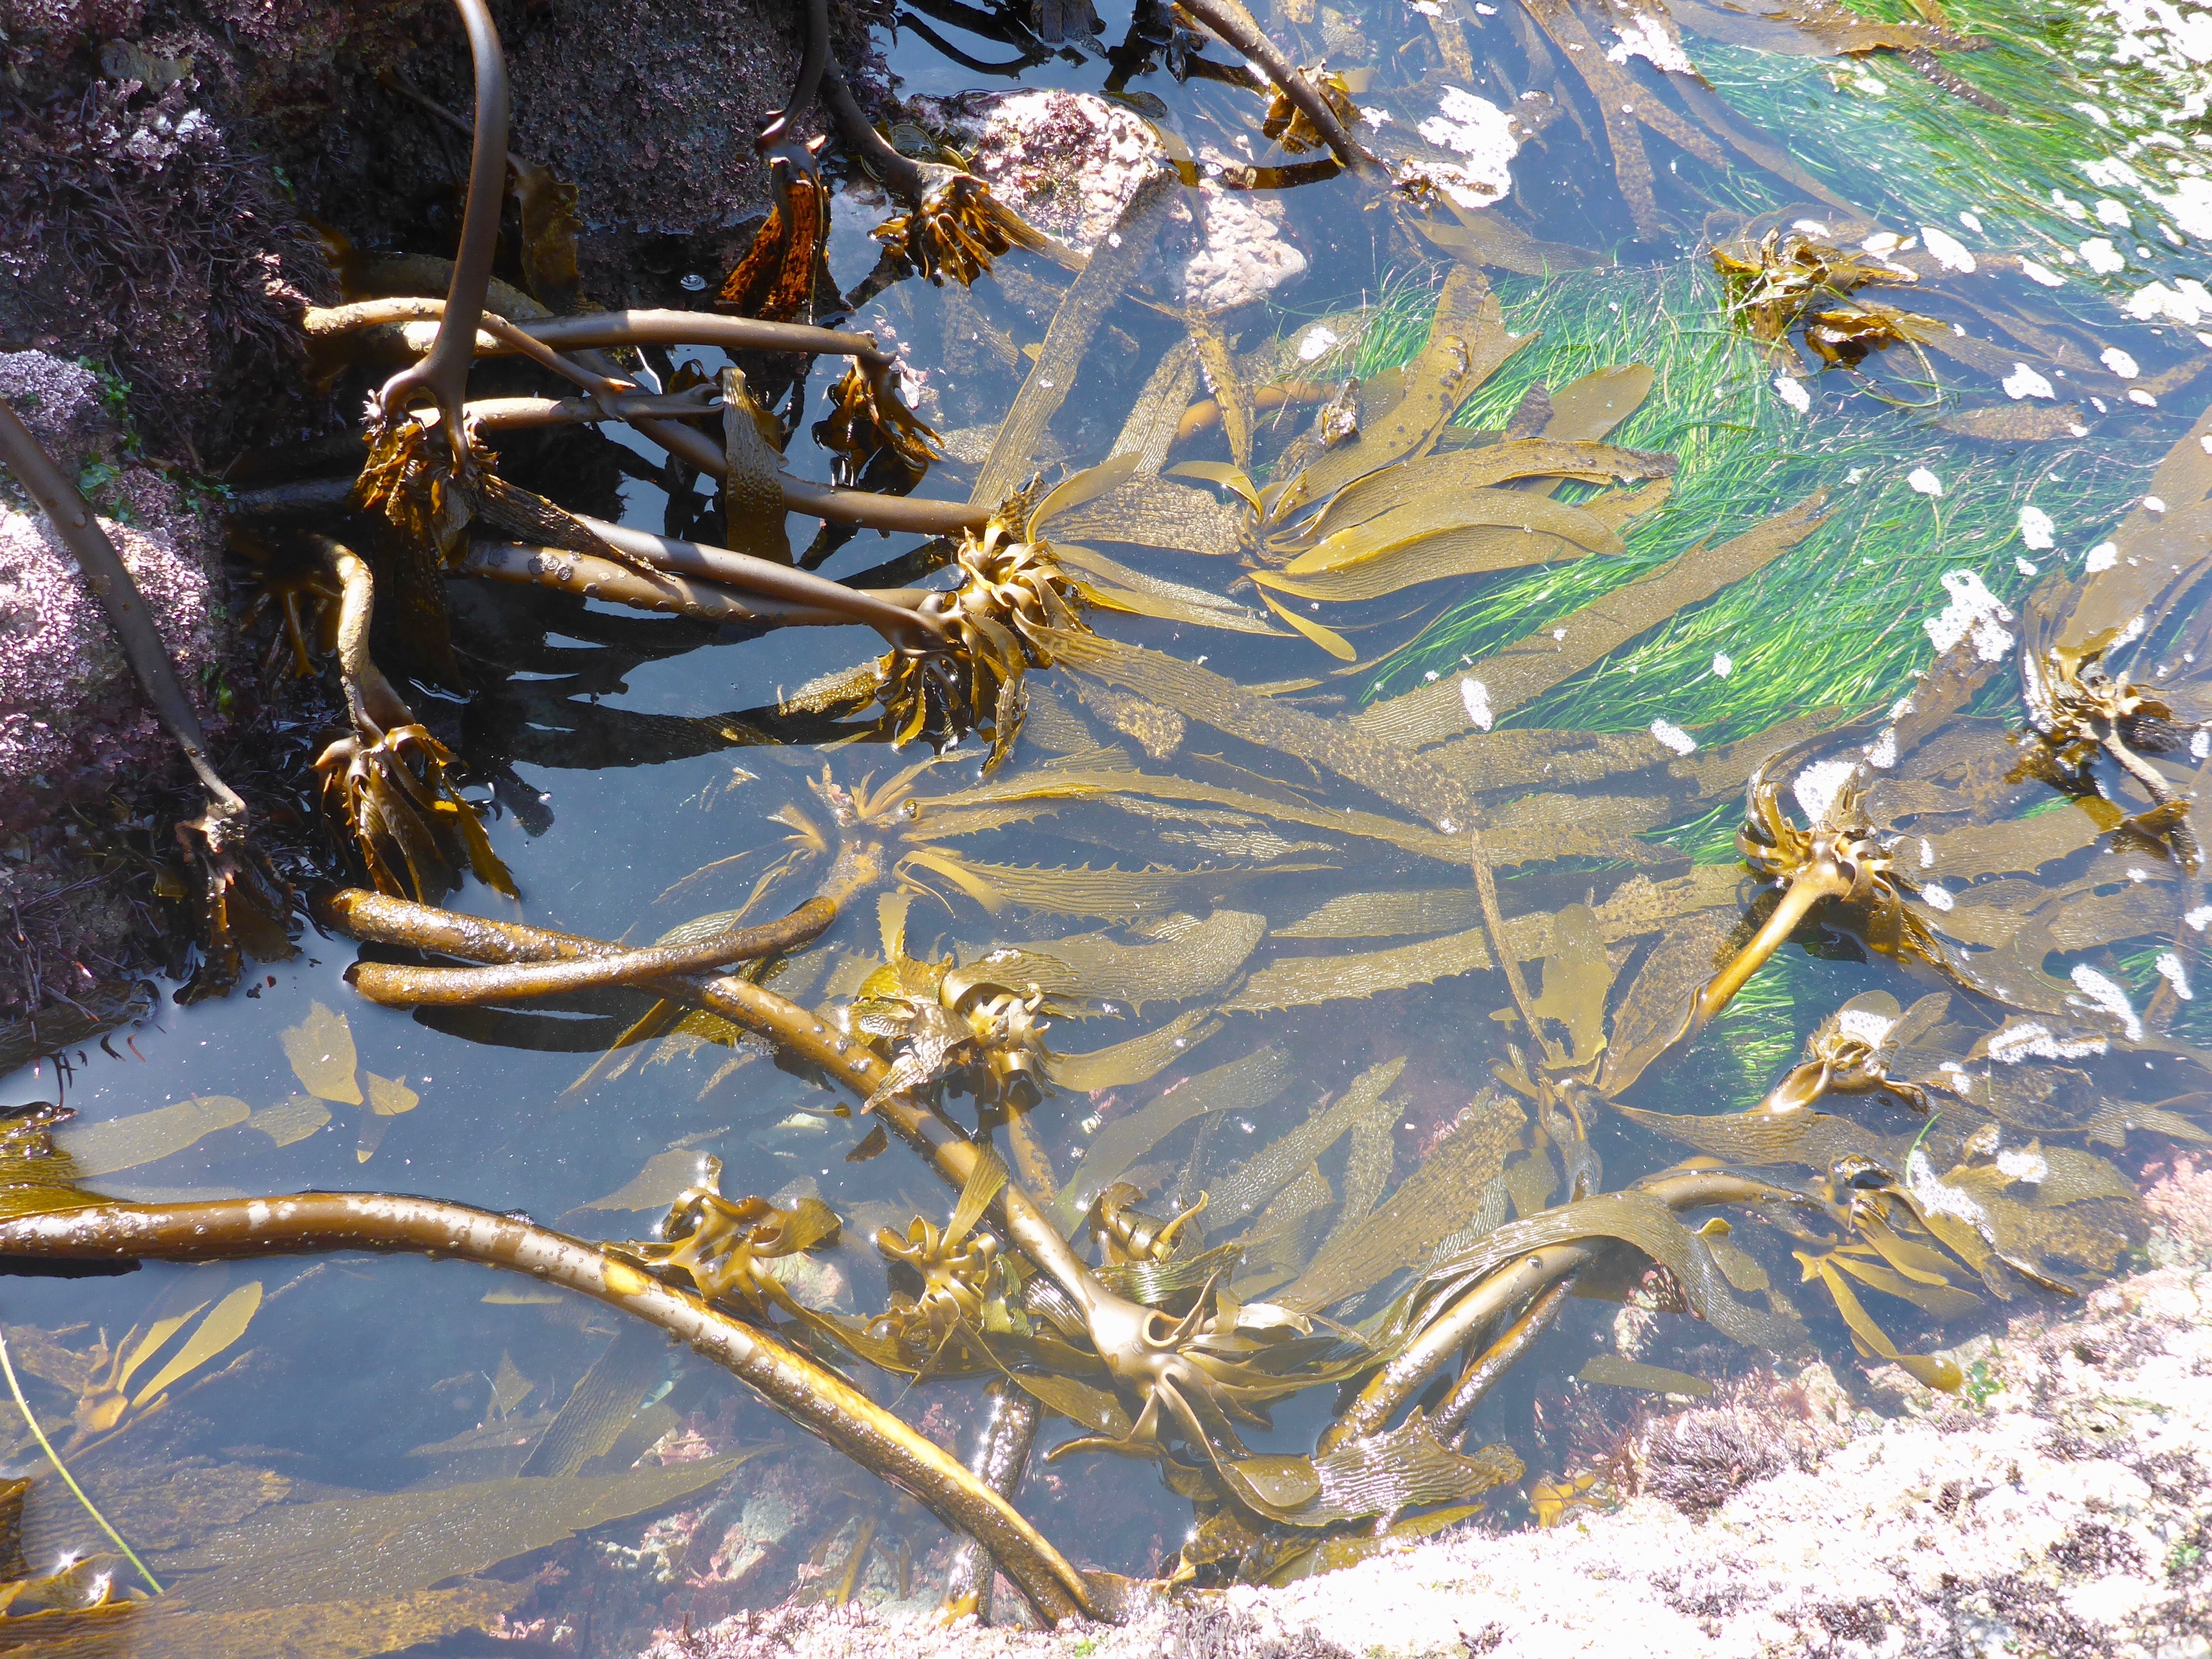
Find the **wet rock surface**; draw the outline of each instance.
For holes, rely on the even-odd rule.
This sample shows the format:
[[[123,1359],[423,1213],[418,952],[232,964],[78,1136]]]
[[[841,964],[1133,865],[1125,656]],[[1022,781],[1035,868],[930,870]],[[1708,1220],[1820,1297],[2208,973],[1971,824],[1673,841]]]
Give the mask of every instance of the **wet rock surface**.
[[[52,1042],[99,1024],[133,1003],[116,981],[143,967],[157,927],[143,868],[125,873],[114,833],[183,771],[181,759],[145,702],[106,617],[65,544],[0,474],[0,907],[15,922],[0,939],[0,1064],[19,1064],[36,1039],[17,1024],[46,1009]],[[33,351],[0,354],[0,392],[94,502],[212,734],[220,738],[224,679],[232,646],[217,526],[165,474],[133,454],[116,419],[117,394],[83,366]]]
[[[1490,1655],[1837,1656],[2011,1653],[2180,1659],[2212,1653],[2212,1524],[2203,1500],[2212,1429],[2212,1164],[2183,1156],[2148,1188],[2144,1205],[2159,1219],[2146,1270],[2098,1288],[2069,1316],[2027,1316],[1954,1352],[1969,1382],[1959,1397],[1933,1394],[1888,1366],[1858,1382],[1856,1402],[1825,1367],[1738,1388],[1723,1400],[1655,1420],[1627,1450],[1641,1492],[1610,1513],[1575,1510],[1555,1528],[1499,1535],[1475,1529],[1279,1589],[1233,1589],[1188,1607],[1159,1607],[1122,1626],[1044,1632],[953,1626],[882,1607],[775,1608],[655,1638],[647,1659],[835,1659],[895,1651],[922,1659],[954,1656],[1239,1656],[1239,1659]]]
[[[1145,122],[1099,96],[1060,90],[1026,90],[915,102],[918,111],[974,149],[973,169],[1031,223],[1087,253],[1108,234],[1140,181],[1169,161],[1168,152]],[[1200,153],[1201,179],[1195,197],[1177,193],[1170,206],[1149,278],[1165,301],[1211,312],[1230,311],[1255,301],[1307,271],[1308,258],[1290,237],[1282,205],[1261,192],[1225,190],[1215,180],[1219,167],[1243,160],[1207,151]]]

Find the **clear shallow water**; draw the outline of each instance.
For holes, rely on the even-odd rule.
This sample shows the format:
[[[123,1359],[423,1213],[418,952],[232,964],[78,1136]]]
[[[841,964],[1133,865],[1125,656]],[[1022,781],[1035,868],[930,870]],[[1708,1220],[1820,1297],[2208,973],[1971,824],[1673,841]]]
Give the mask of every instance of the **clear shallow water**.
[[[1505,9],[1455,13],[1484,70],[1465,91],[1510,108],[1540,88],[1569,108],[1512,159],[1513,197],[1492,211],[1538,240],[1606,252],[1595,268],[1545,278],[1490,270],[1508,326],[1540,336],[1467,400],[1458,426],[1503,428],[1532,386],[1644,362],[1654,388],[1611,441],[1680,457],[1671,500],[1627,528],[1623,554],[1425,584],[1326,613],[1358,648],[1352,672],[1307,642],[1093,611],[1092,626],[1252,686],[1311,679],[1290,703],[1334,721],[1565,621],[1606,591],[1830,489],[1837,517],[1757,575],[1652,627],[1498,721],[1497,729],[1641,733],[1662,719],[1711,750],[1817,709],[1871,715],[1909,692],[1960,570],[2017,609],[2047,575],[2077,578],[2201,403],[2186,380],[2148,407],[2078,358],[2092,346],[2118,349],[2144,381],[2202,358],[2193,331],[2129,300],[2205,270],[2187,236],[2164,237],[2143,191],[2088,179],[2135,137],[2073,116],[2031,39],[1946,61],[2015,106],[2011,118],[1975,110],[1881,53],[1859,64],[1689,40],[1692,57],[1741,121],[1784,130],[1802,166],[1901,238],[1948,225],[1982,264],[1878,296],[2058,369],[1991,318],[2075,340],[2083,433],[2031,444],[1946,431],[1936,416],[2039,406],[2003,389],[2007,371],[1899,349],[1804,382],[1803,413],[1777,387],[1777,365],[1729,324],[1707,251],[1757,214],[1840,216],[1746,162],[1716,168],[1647,134],[1665,234],[1638,240],[1584,87]],[[393,1115],[331,1103],[326,1126],[284,1146],[249,1121],[91,1182],[121,1198],[374,1188],[447,1196],[599,1237],[641,1237],[660,1207],[592,1208],[668,1150],[719,1156],[726,1194],[819,1193],[848,1222],[835,1263],[849,1312],[879,1310],[887,1288],[873,1230],[948,1210],[950,1196],[903,1152],[846,1164],[860,1132],[816,1085],[719,1046],[645,1058],[577,1099],[564,1093],[643,1002],[427,1021],[362,1003],[340,979],[354,948],[314,937],[253,996],[176,1008],[71,1069],[67,1098],[85,1127],[210,1097],[270,1111],[302,1093],[281,1036],[325,1008],[344,1017],[361,1073],[399,1081],[420,1103]],[[42,1418],[65,1425],[76,1400],[37,1333],[76,1351],[259,1284],[262,1299],[242,1337],[112,1439],[90,1432],[73,1461],[157,1572],[190,1587],[256,1560],[285,1506],[512,1474],[537,1424],[612,1340],[611,1325],[471,1268],[351,1259],[144,1271],[113,1280],[9,1280],[5,1318]],[[524,894],[518,908],[472,885],[458,907],[604,938],[651,939],[690,916],[738,905],[785,846],[784,807],[824,816],[808,781],[885,776],[921,752],[731,744],[725,718],[863,657],[872,641],[848,631],[802,631],[649,655],[650,627],[492,596],[514,640],[548,629],[503,695],[535,712],[512,759],[554,818],[536,837],[504,816],[490,831]],[[645,1629],[781,1598],[816,1551],[835,1569],[865,1513],[908,1546],[917,1598],[941,1575],[941,1529],[830,1460],[718,1373],[671,1355],[635,1391],[702,1451],[780,1437],[785,1447],[698,1492],[628,1504],[684,1517],[678,1543],[621,1520],[572,1545],[503,1531],[453,1570],[559,1568],[514,1614],[572,1627],[586,1652],[629,1652]],[[1050,1097],[1031,1120],[1064,1182],[1092,1135],[1192,1073],[1278,1047],[1292,1081],[1264,1106],[1179,1130],[1137,1158],[1152,1206],[1212,1183],[1371,1067],[1398,1058],[1393,1180],[1411,1176],[1505,1057],[1503,979],[1460,971],[1383,991],[1229,1014],[1190,1058],[1124,1089]],[[1089,1051],[1219,1002],[1294,957],[1374,955],[1472,926],[1316,939],[1298,921],[1338,894],[1469,886],[1464,868],[1287,822],[1164,820],[1098,800],[958,840],[963,857],[996,866],[1211,869],[1158,911],[1256,914],[1268,931],[1247,960],[1200,994],[1054,1024],[1055,1048]],[[1448,263],[1340,179],[1282,193],[1287,234],[1310,270],[1234,320],[1243,350],[1391,296],[1330,371],[1375,377],[1419,349]],[[1626,1097],[1644,1111],[1708,1115],[1753,1106],[1841,1001],[1877,989],[1906,1003],[1935,983],[1832,935],[1777,956],[1730,1012]],[[1120,747],[1126,763],[1309,807],[1421,818],[1301,759],[1191,723],[1164,757],[1130,743],[1095,690],[1059,670],[1030,676],[1040,705],[1003,779],[1083,740]],[[1536,1476],[1573,1473],[1620,1433],[1638,1396],[1571,1380],[1588,1356],[1619,1347],[1614,1306],[1579,1301],[1482,1407],[1471,1443],[1510,1445]],[[1667,880],[1728,862],[1749,750],[1729,780],[1644,811],[1606,856],[1528,857],[1500,874],[1509,917],[1609,897],[1637,871]],[[1124,1572],[1160,1571],[1193,1519],[1144,1464],[1085,1456],[1039,1471],[1022,1504],[1072,1556]],[[1332,64],[1381,66],[1361,101],[1392,113],[1370,137],[1387,153],[1447,97],[1425,15],[1381,4],[1333,29]],[[1053,430],[1071,466],[1095,463],[1180,323],[1125,302]],[[1146,917],[983,909],[942,879],[909,912],[908,949],[959,959],[1099,927],[1141,944]],[[2085,962],[2148,1005],[2161,950],[2197,959],[2179,881],[2144,860],[2167,905],[2155,925],[2054,941],[2056,979]],[[1256,126],[1255,94],[1154,70],[1127,82],[1194,147]],[[777,983],[802,1001],[851,994],[879,939],[872,896]],[[908,281],[854,321],[891,324],[924,362],[955,333],[945,294]],[[965,1453],[981,1383],[866,1384]],[[1648,1359],[1719,1379],[1759,1358],[1664,1311]],[[1026,364],[963,370],[936,418],[948,428],[1001,416]],[[1685,1150],[1612,1116],[1593,1130],[1612,1187],[1669,1163]],[[95,1542],[55,1483],[41,1481],[29,1509],[31,1554]],[[909,92],[951,94],[979,82],[908,32],[891,54]],[[1836,1364],[1853,1364],[1845,1328],[1777,1247],[1768,1264]],[[1230,561],[1122,544],[1113,555],[1149,574],[1225,592]],[[1255,1449],[1309,1450],[1331,1403],[1324,1387],[1284,1404]],[[872,264],[872,209],[842,199],[832,273],[848,288]],[[1563,832],[1640,787],[1630,775],[1524,810]],[[1994,1304],[1939,1328],[1895,1301],[1881,1316],[1909,1352],[1958,1340]],[[1110,66],[1088,52],[1030,66],[1020,84],[1097,92]],[[973,301],[1023,344],[1043,331],[1007,293],[1020,258]],[[310,1607],[340,1593],[349,1570],[334,1546],[323,1566],[265,1604]],[[823,568],[854,574],[915,544],[866,532]],[[972,739],[916,786],[933,797],[976,781]],[[2020,727],[2017,678],[2008,665],[1976,706]],[[661,529],[665,498],[629,482],[625,520]],[[1908,1137],[1917,1123],[1894,1104],[1855,1111],[1884,1137]],[[1489,787],[1480,765],[1464,782],[1503,823],[1523,791]],[[2074,51],[2065,19],[1993,18]],[[1616,1006],[1650,932],[1617,939]],[[1261,430],[1263,465],[1301,428],[1303,412]],[[789,453],[795,473],[828,473],[803,424]],[[2022,539],[2023,504],[2054,520],[2054,548]],[[1319,1164],[1334,1200],[1351,1178],[1341,1142]],[[894,1592],[896,1552],[887,1541],[864,1582]],[[223,1501],[155,1489],[181,1467]],[[973,471],[948,466],[921,493],[958,495]],[[2139,1132],[2118,1155],[2128,1170],[2165,1143]],[[1639,58],[1626,65],[1653,97],[1679,97]],[[748,1568],[719,1528],[771,1547]],[[11,1099],[50,1091],[52,1073],[10,1079]],[[1960,999],[1969,1037],[2003,1016]],[[2033,878],[2052,891],[2082,872],[2057,861]],[[1223,459],[1218,428],[1176,457]],[[2093,230],[2123,268],[2091,273]],[[1492,1499],[1499,1524],[1523,1518],[1511,1491]],[[2017,264],[2023,255],[2063,278],[2050,289]],[[2064,132],[2021,136],[2022,108]]]

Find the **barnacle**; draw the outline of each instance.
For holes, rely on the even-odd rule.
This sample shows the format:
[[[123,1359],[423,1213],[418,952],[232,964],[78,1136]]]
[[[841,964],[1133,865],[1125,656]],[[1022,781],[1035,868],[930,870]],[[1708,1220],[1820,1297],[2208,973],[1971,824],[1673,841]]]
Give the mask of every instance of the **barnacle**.
[[[948,273],[964,288],[991,270],[994,261],[1016,246],[1034,249],[1042,246],[1045,239],[994,196],[988,183],[972,173],[939,163],[919,163],[924,187],[908,211],[886,221],[872,233],[877,239],[901,253],[932,283],[940,285]]]
[[[770,1305],[788,1306],[790,1299],[770,1263],[837,1241],[840,1220],[818,1198],[804,1198],[787,1211],[757,1195],[732,1201],[720,1194],[720,1161],[708,1158],[702,1182],[677,1196],[653,1240],[616,1247],[662,1276],[681,1273],[709,1301],[733,1301],[757,1316],[764,1316]]]
[[[392,726],[378,735],[351,733],[331,743],[316,760],[325,810],[358,850],[370,881],[380,891],[432,902],[459,886],[459,867],[465,864],[483,881],[511,897],[517,896],[513,879],[493,850],[473,805],[458,793],[448,775],[456,757],[419,723]]]
[[[816,441],[836,455],[832,477],[840,485],[910,489],[926,472],[931,461],[942,458],[937,446],[938,435],[898,396],[889,366],[867,374],[855,362],[830,389],[831,412],[815,426]]]
[[[2052,646],[2039,654],[2031,647],[2021,652],[2023,693],[2030,722],[2045,740],[2063,773],[2075,781],[2086,777],[2087,759],[2100,748],[2146,791],[2156,805],[2138,822],[2147,831],[2167,836],[2180,862],[2192,871],[2201,864],[2201,852],[2188,823],[2185,800],[2143,756],[2182,745],[2189,728],[2175,724],[2172,706],[2148,689],[2130,680],[2112,676],[2101,660],[2116,637],[2109,631],[2079,647]]]
[[[991,734],[983,770],[994,771],[1010,752],[1023,721],[1026,669],[1052,666],[1054,632],[1090,633],[1076,610],[1077,584],[1064,573],[1053,547],[1040,538],[1021,539],[1026,502],[1018,495],[994,514],[981,535],[964,532],[957,560],[963,579],[958,588],[927,601],[922,613],[939,623],[953,650],[894,650],[878,663],[878,696],[902,743],[921,734],[935,711],[939,723],[954,733],[987,727]]]

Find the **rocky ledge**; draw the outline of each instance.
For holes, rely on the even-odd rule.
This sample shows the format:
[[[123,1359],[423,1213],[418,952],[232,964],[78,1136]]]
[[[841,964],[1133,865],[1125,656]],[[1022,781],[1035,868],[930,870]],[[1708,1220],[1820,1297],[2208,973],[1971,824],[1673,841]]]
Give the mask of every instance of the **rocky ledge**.
[[[890,1652],[925,1659],[1468,1659],[1472,1656],[1643,1656],[1651,1659],[1888,1659],[1888,1656],[2048,1656],[2050,1659],[2202,1659],[2212,1648],[2212,1166],[2181,1158],[2149,1188],[2144,1204],[2159,1222],[2148,1269],[2095,1290],[2070,1314],[2028,1314],[1952,1352],[1970,1380],[1958,1397],[1929,1393],[1890,1366],[1856,1377],[1857,1404],[1826,1366],[1738,1383],[1715,1402],[1652,1419],[1624,1446],[1614,1467],[1630,1497],[1611,1510],[1571,1510],[1553,1528],[1500,1534],[1478,1528],[1279,1589],[1233,1589],[1121,1626],[1040,1632],[937,1626],[926,1615],[860,1606],[769,1609],[657,1638],[645,1659],[850,1659]]]

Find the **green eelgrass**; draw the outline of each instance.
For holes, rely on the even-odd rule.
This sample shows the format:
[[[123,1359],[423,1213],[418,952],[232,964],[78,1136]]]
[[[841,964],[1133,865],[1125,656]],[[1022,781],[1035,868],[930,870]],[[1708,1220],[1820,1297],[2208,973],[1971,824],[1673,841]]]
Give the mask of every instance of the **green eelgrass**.
[[[1667,506],[1629,527],[1625,556],[1589,558],[1492,580],[1437,618],[1418,645],[1388,662],[1364,687],[1367,697],[1386,696],[1534,631],[1698,544],[1733,537],[1820,489],[1828,489],[1836,516],[1808,541],[1753,579],[1664,623],[1544,697],[1505,717],[1508,724],[1621,731],[1665,720],[1709,744],[1747,735],[1811,708],[1863,713],[1900,696],[1931,651],[1922,622],[1946,607],[1945,574],[1970,570],[2007,604],[2021,599],[2049,561],[2021,546],[2018,512],[2039,491],[2076,558],[2129,499],[2163,443],[2063,442],[2014,452],[1962,441],[1933,426],[1928,412],[1885,404],[1838,369],[1806,383],[1814,410],[1801,416],[1780,400],[1766,349],[1726,325],[1724,289],[1709,265],[1697,258],[1653,269],[1605,270],[1498,284],[1511,326],[1540,333],[1456,417],[1465,426],[1497,426],[1537,380],[1555,387],[1601,366],[1644,362],[1655,369],[1653,392],[1613,441],[1676,453],[1682,464]],[[1917,493],[1909,481],[1923,467],[1943,487],[1940,498]]]
[[[128,1559],[156,1595],[163,1594],[163,1587],[81,1487],[48,1439],[25,1397],[8,1351],[4,1333],[0,1331],[0,1366],[15,1401],[27,1426],[60,1477],[86,1511]]]

